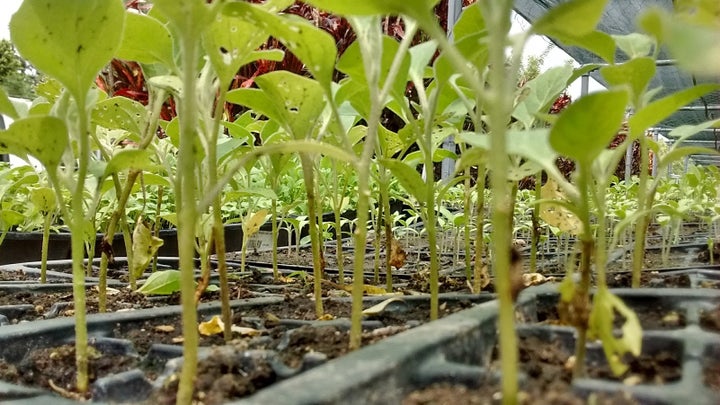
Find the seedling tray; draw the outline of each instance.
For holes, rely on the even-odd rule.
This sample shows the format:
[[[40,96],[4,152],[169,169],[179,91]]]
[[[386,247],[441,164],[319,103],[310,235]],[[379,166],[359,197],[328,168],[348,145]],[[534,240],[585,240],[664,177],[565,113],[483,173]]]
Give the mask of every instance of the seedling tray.
[[[432,323],[424,325],[316,368],[233,404],[372,404],[401,403],[408,394],[438,381],[449,381],[473,388],[482,380],[497,379],[497,370],[488,367],[496,341],[497,302],[493,300]],[[707,328],[702,322],[704,314],[720,305],[720,291],[704,289],[621,289],[612,291],[638,312],[649,310],[674,311],[683,321],[664,327],[644,327],[643,354],[648,356],[662,352],[674,353],[678,361],[677,379],[661,384],[643,384],[631,385],[605,378],[577,378],[571,389],[581,397],[596,393],[610,393],[627,392],[642,404],[686,404],[690,398],[694,404],[720,404],[720,387],[709,388],[703,381],[714,378],[707,373],[717,373],[720,361],[720,330]],[[575,339],[572,328],[541,323],[556,305],[559,295],[551,284],[531,288],[522,293],[517,308],[518,315],[525,320],[517,326],[520,337],[532,336],[548,342],[555,341],[571,354]],[[592,342],[588,350],[587,367],[603,366],[604,359],[600,345]]]

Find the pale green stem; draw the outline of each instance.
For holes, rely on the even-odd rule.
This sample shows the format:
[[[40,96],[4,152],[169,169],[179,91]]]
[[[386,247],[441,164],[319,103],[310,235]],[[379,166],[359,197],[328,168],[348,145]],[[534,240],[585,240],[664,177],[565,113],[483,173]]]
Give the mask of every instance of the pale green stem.
[[[323,271],[321,261],[320,238],[318,228],[317,204],[316,199],[314,175],[314,166],[312,160],[308,154],[302,153],[300,156],[306,190],[307,201],[309,221],[309,230],[311,241],[311,245],[313,260],[314,290],[316,318],[320,319],[324,313],[322,299],[322,275]]]
[[[475,258],[474,266],[473,289],[475,293],[479,292],[482,288],[481,282],[482,278],[483,262],[483,256],[485,253],[484,231],[485,211],[485,197],[486,175],[486,168],[483,163],[478,166],[478,174],[476,184],[477,203],[475,241],[474,240],[475,248],[474,252]]]
[[[273,199],[271,204],[271,221],[272,243],[272,258],[273,278],[276,282],[279,280],[278,257],[278,237],[277,214],[277,199]]]
[[[41,277],[40,281],[42,284],[46,283],[47,262],[49,241],[49,237],[50,227],[52,220],[52,215],[49,213],[44,213],[43,235],[41,251]]]
[[[79,149],[77,179],[71,202],[71,218],[70,223],[73,278],[73,290],[75,321],[75,339],[77,378],[77,390],[82,393],[87,392],[89,383],[88,366],[88,336],[86,318],[85,275],[83,265],[84,253],[84,225],[85,221],[83,196],[85,189],[85,180],[87,175],[90,153],[88,129],[88,115],[86,111],[86,94],[81,94],[75,95],[78,111],[78,127]]]
[[[640,288],[640,278],[644,260],[645,246],[645,241],[650,218],[649,214],[645,214],[637,220],[635,231],[635,236],[632,269],[632,288]],[[641,212],[650,208],[652,195],[648,195],[649,193],[647,189],[648,181],[648,175],[647,170],[649,161],[647,141],[644,135],[637,138],[640,145],[640,169],[638,191],[638,208]]]
[[[178,239],[180,282],[182,313],[183,355],[183,365],[178,387],[177,404],[188,404],[192,402],[197,365],[197,350],[199,341],[197,326],[197,314],[195,304],[194,256],[195,250],[195,228],[198,216],[196,201],[197,192],[195,186],[196,145],[198,117],[197,92],[196,85],[198,74],[199,41],[191,32],[185,32],[180,37],[183,94],[178,103],[178,111],[180,131],[180,144],[177,163],[178,172],[175,184],[178,214]]]

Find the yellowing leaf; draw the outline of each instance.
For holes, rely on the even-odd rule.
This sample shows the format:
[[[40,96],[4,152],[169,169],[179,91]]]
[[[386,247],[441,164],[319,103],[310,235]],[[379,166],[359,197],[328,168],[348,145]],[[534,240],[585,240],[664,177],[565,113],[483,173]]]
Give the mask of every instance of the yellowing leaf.
[[[609,365],[613,373],[618,376],[624,373],[628,367],[623,361],[623,356],[627,353],[637,356],[641,353],[642,337],[642,328],[636,313],[624,304],[620,298],[613,294],[606,288],[600,288],[594,296],[593,307],[590,315],[589,330],[589,336],[600,338]],[[614,322],[615,314],[619,314],[625,320],[621,329],[623,334],[617,338],[614,333]]]
[[[147,267],[159,248],[164,242],[163,240],[157,237],[153,236],[150,230],[143,222],[139,220],[133,232],[133,244],[132,242],[133,252],[130,270],[135,278],[139,278]]]
[[[582,224],[578,218],[569,210],[564,206],[550,202],[540,204],[540,216],[544,221],[550,225],[558,228],[562,231],[575,235],[582,233]],[[541,195],[543,200],[566,201],[565,196],[557,183],[553,179],[548,179],[547,183],[541,187]]]
[[[370,285],[364,285],[363,288],[363,293],[366,295],[387,295],[387,291],[384,288],[376,286]],[[343,287],[346,291],[351,292],[352,292],[352,285],[348,285]]]
[[[205,322],[201,322],[198,326],[198,330],[201,335],[205,336],[209,336],[222,333],[223,332],[224,324],[218,315],[216,315],[209,321]]]
[[[326,313],[324,315],[319,318],[317,320],[324,321],[334,320],[336,318],[332,314]]]
[[[265,223],[268,213],[268,209],[263,209],[252,215],[249,215],[243,223],[243,231],[246,237],[248,238],[254,234],[259,230],[260,226]]]

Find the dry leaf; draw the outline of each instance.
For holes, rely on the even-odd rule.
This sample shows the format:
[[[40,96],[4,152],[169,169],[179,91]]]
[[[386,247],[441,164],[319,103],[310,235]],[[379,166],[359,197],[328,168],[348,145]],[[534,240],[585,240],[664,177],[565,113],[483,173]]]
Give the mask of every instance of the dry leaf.
[[[174,326],[170,325],[159,325],[155,327],[155,331],[159,332],[163,332],[167,333],[174,332],[175,330]]]
[[[216,315],[209,321],[205,322],[201,322],[198,326],[198,330],[201,335],[205,336],[209,336],[221,333],[223,332],[224,324],[218,315]]]
[[[400,301],[404,301],[398,297],[392,297],[381,302],[362,311],[363,315],[376,315],[382,313],[387,306],[388,305],[393,302]]]
[[[539,273],[528,273],[522,275],[524,287],[528,287],[538,285],[545,283],[548,281],[546,277]]]
[[[183,343],[184,341],[184,337],[180,336],[178,337],[176,337],[172,338],[172,342],[175,343]]]
[[[114,288],[106,287],[106,295],[110,296],[112,295],[116,295],[120,293],[120,290]],[[97,285],[92,288],[96,291],[99,291],[99,286],[98,287]]]
[[[231,331],[239,334],[242,336],[256,336],[262,334],[262,331],[255,329],[247,327],[242,327],[234,325],[231,326]]]
[[[397,269],[399,269],[403,267],[405,263],[406,257],[406,252],[402,248],[399,243],[395,238],[391,236],[390,255],[389,264]]]

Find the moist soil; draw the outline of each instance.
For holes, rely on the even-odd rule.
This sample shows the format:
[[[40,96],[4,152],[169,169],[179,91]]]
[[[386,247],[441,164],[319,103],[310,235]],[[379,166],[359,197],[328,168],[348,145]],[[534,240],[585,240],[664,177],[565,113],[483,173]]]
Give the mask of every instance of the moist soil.
[[[281,319],[290,319],[312,321],[316,320],[314,302],[306,297],[288,297],[282,303],[241,309],[233,315],[233,325],[253,329],[252,336],[236,336],[228,345],[239,353],[246,350],[273,350],[286,367],[299,368],[309,353],[320,354],[323,361],[343,355],[348,351],[349,333],[347,327],[332,325],[306,325],[296,328],[283,323]],[[250,394],[281,379],[265,360],[239,356],[228,356],[226,351],[213,352],[224,346],[222,335],[201,336],[200,346],[217,348],[199,362],[198,377],[195,383],[195,399],[205,404],[217,404]],[[180,346],[182,342],[182,327],[179,317],[168,319],[155,319],[133,324],[117,324],[111,336],[129,340],[140,356],[111,356],[91,351],[90,374],[91,383],[101,377],[125,371],[140,366],[152,381],[162,369],[141,364],[138,359],[147,354],[153,344],[159,343]],[[67,397],[78,399],[88,398],[75,392],[73,386],[75,371],[74,346],[65,346],[37,349],[30,352],[18,366],[0,361],[0,379],[13,383],[47,388]],[[408,306],[408,311],[400,313],[386,312],[372,318],[386,326],[363,332],[362,345],[368,345],[428,321],[429,308],[427,303]],[[350,301],[326,300],[323,305],[328,318],[350,318],[351,305]],[[169,377],[165,388],[154,393],[149,403],[174,403],[177,387],[177,375]],[[469,300],[445,303],[440,308],[440,316],[445,316],[473,305]]]
[[[260,336],[237,336],[229,345],[238,351],[274,349],[284,364],[290,367],[300,367],[308,353],[321,353],[324,358],[331,359],[347,353],[348,330],[338,326],[303,326],[288,334],[290,328],[277,319],[315,320],[314,302],[306,296],[312,291],[312,278],[307,274],[276,283],[273,292],[285,295],[285,303],[244,310],[233,315],[233,325],[259,330]],[[201,347],[217,347],[208,356],[200,361],[195,386],[195,398],[199,403],[214,404],[248,395],[280,379],[268,362],[258,358],[246,357],[241,361],[220,350],[224,343],[220,335],[201,336]],[[569,389],[571,373],[567,365],[570,356],[558,344],[538,343],[527,337],[521,341],[521,366],[531,379],[522,388],[523,403],[543,404],[586,403]],[[74,346],[62,346],[33,350],[19,366],[0,362],[0,379],[26,385],[41,386],[75,399],[83,398],[72,390],[75,372]],[[495,403],[499,389],[498,384],[486,384],[479,388],[442,384],[436,384],[408,395],[403,404],[436,404],[449,403],[486,404]],[[144,356],[155,342],[179,346],[182,342],[180,319],[159,319],[134,325],[118,325],[113,332],[113,336],[130,340],[140,356]],[[66,302],[56,314],[60,316],[72,316],[72,295],[68,293],[34,295],[26,292],[7,298],[5,293],[0,298],[0,305],[26,303],[35,305],[35,313],[30,319],[39,319],[59,302]],[[385,327],[363,333],[363,344],[370,344],[427,320],[428,308],[420,306],[413,313],[387,314],[380,318]],[[179,303],[179,294],[151,299],[121,288],[117,293],[108,296],[108,311],[120,311]],[[106,354],[91,357],[91,380],[139,366],[137,356],[112,356]],[[396,291],[408,293],[427,292],[429,283],[423,255],[418,255],[420,262],[404,273],[413,275],[398,279]],[[656,369],[666,363],[673,363],[672,355],[651,359],[641,358],[631,363],[630,373],[671,380],[672,373]],[[685,323],[684,315],[659,311],[641,315],[642,326],[649,329],[682,327]],[[274,284],[256,272],[251,277],[234,285],[231,299],[253,296],[251,283]],[[168,379],[164,389],[154,393],[149,403],[174,403],[177,386],[177,375]],[[469,291],[460,269],[457,274],[441,276],[441,291]],[[323,303],[330,318],[349,318],[350,304],[327,300]],[[704,317],[703,327],[720,329],[720,307]],[[323,285],[323,296],[346,295],[336,279]],[[615,396],[597,396],[598,403],[636,403],[619,394]],[[616,287],[629,285],[628,274],[610,274],[607,280]],[[687,276],[675,276],[665,279],[665,286],[689,287]],[[708,386],[720,386],[717,364],[705,374]],[[441,306],[441,316],[469,307],[472,302]],[[88,288],[88,313],[97,311],[97,294],[93,288]],[[656,284],[657,275],[644,271],[642,281],[646,285]],[[257,261],[270,257],[269,253],[252,252],[247,259]],[[308,265],[311,259],[309,253],[301,251],[297,264]],[[154,380],[161,369],[145,369],[147,377]],[[547,323],[557,323],[557,314],[546,314],[543,320]],[[442,266],[464,265],[445,256]],[[592,371],[599,377],[611,376],[609,369]],[[351,273],[351,254],[346,254],[346,273]],[[365,268],[373,269],[374,257],[368,254]],[[217,293],[209,293],[203,301],[218,300]],[[335,254],[326,253],[329,267]],[[281,254],[282,262],[288,262],[286,255]],[[495,359],[493,367],[499,367]]]
[[[548,404],[582,405],[589,403],[613,405],[634,404],[639,403],[625,393],[597,393],[586,399],[573,391],[571,385],[573,356],[557,342],[548,342],[535,337],[519,337],[519,363],[522,379],[520,385],[519,404]],[[500,367],[498,351],[496,346],[489,369],[494,371],[477,387],[446,383],[436,383],[413,391],[404,398],[402,405],[459,404],[486,405],[501,403],[501,387],[494,377],[499,374]],[[630,362],[628,371],[618,378],[613,376],[608,366],[594,367],[587,372],[590,378],[609,378],[622,381],[631,379],[636,382],[660,384],[680,378],[680,361],[671,353],[662,353],[654,358],[641,358]]]

